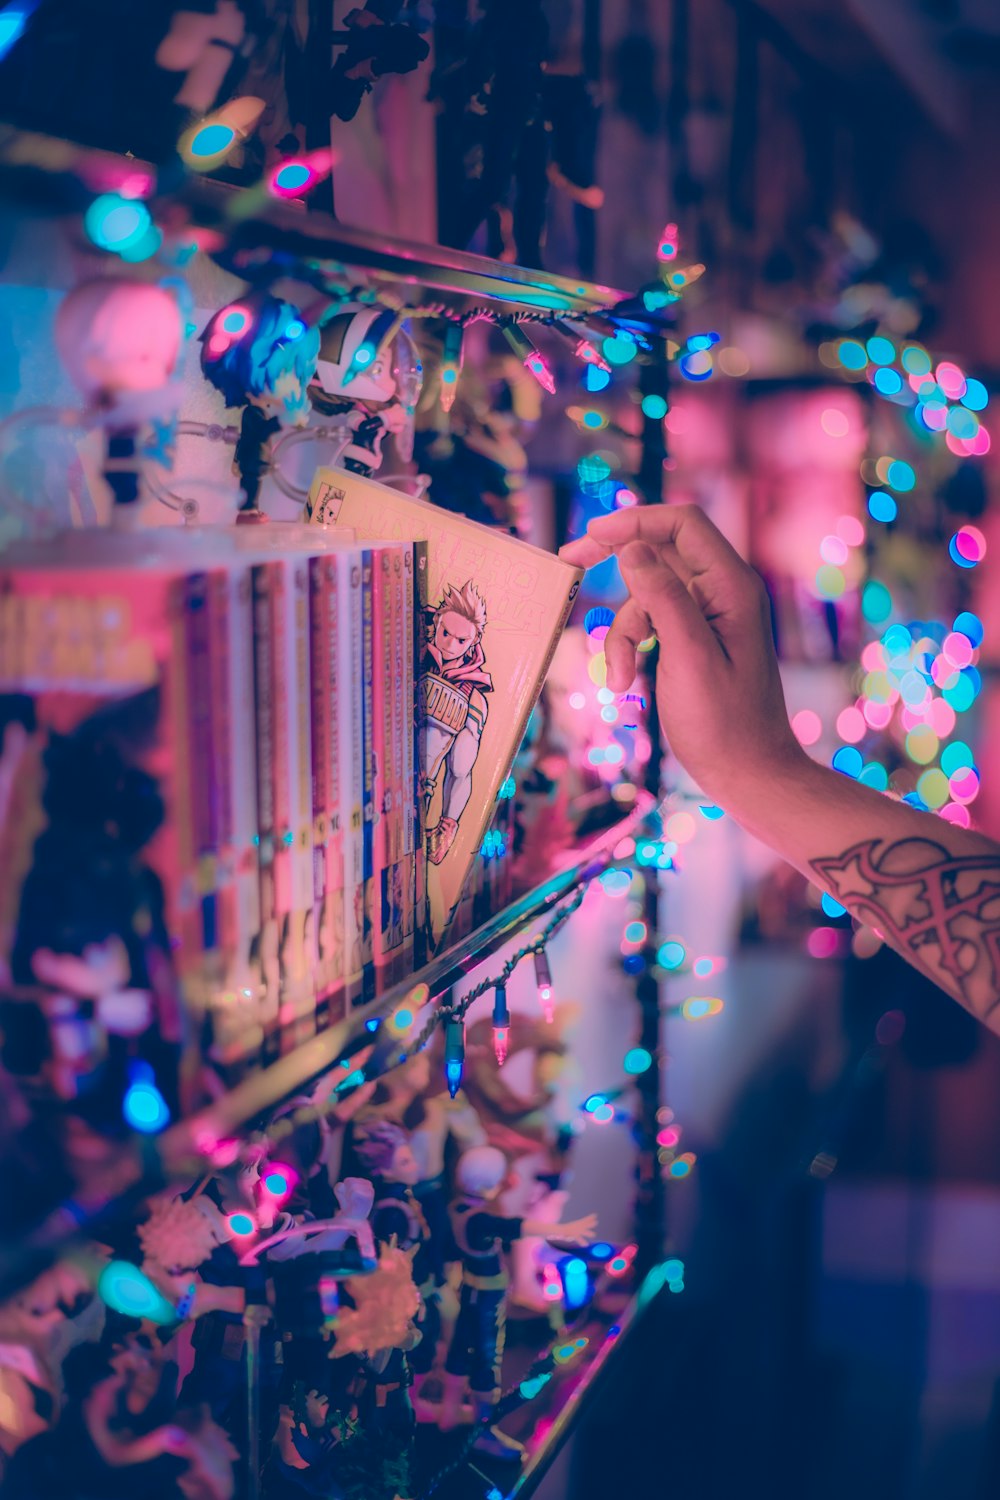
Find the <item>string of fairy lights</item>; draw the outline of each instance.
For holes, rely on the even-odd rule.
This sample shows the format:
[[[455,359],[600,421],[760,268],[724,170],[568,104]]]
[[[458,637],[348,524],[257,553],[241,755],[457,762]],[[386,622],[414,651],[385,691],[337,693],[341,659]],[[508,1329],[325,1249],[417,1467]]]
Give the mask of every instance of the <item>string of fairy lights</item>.
[[[873,634],[861,653],[857,698],[837,715],[836,730],[842,742],[831,759],[835,768],[880,790],[897,792],[907,801],[960,826],[970,826],[969,807],[979,792],[979,772],[970,743],[956,732],[981,693],[982,679],[978,667],[984,636],[983,622],[969,609],[960,610],[949,620],[906,620],[888,584],[873,573],[858,584],[861,614]],[[851,337],[821,348],[821,359],[853,382],[864,381],[879,398],[898,409],[902,422],[901,439],[939,451],[943,446],[957,462],[984,457],[991,443],[982,415],[990,400],[985,386],[950,360],[936,359],[924,346],[875,334],[864,342]],[[895,527],[918,492],[921,475],[909,458],[884,453],[862,463],[862,476],[869,488],[866,506],[872,533]],[[816,576],[816,592],[820,598],[839,599],[849,592],[836,541],[846,549],[872,540],[852,518],[841,518],[837,538],[827,537],[820,546],[824,561]],[[977,526],[966,524],[957,527],[946,544],[949,561],[964,579],[986,556],[986,537]],[[875,736],[903,762],[902,777],[892,778],[883,760],[862,752]],[[817,729],[812,720],[804,726],[808,735]]]
[[[586,313],[570,310],[559,313],[532,308],[498,311],[487,305],[477,305],[460,312],[441,302],[409,304],[385,289],[347,285],[341,275],[331,283],[321,275],[316,287],[329,302],[381,302],[398,311],[399,321],[433,319],[443,322],[442,350],[437,376],[438,400],[445,415],[454,405],[462,372],[465,330],[477,322],[487,322],[498,329],[524,368],[549,395],[556,392],[556,379],[550,360],[526,330],[527,325],[542,327],[572,349],[574,357],[591,369],[609,374],[612,367],[602,349],[616,353],[650,343],[640,332],[626,333],[618,327],[613,306]],[[200,248],[197,231],[166,240],[146,200],[155,187],[149,173],[136,169],[113,191],[101,193],[92,200],[83,216],[83,228],[94,246],[132,265],[158,259],[170,272],[183,267]],[[227,208],[234,222],[271,198],[290,200],[304,197],[331,171],[330,153],[314,152],[287,159],[268,172],[259,183],[234,194]],[[242,137],[233,124],[214,119],[202,122],[181,145],[181,155],[192,170],[203,172],[216,169]],[[357,373],[376,358],[378,350],[363,340],[354,354],[351,373]],[[206,146],[223,143],[210,152]]]
[[[865,458],[860,475],[866,486],[866,518],[844,514],[821,543],[813,593],[826,604],[850,603],[852,594],[872,637],[865,643],[854,676],[857,696],[835,716],[838,744],[830,756],[834,770],[966,828],[981,781],[970,734],[960,732],[982,689],[983,621],[967,607],[944,620],[908,620],[876,569],[866,573],[866,556],[877,549],[878,532],[893,529],[920,483],[916,460],[889,452]],[[865,341],[848,337],[820,348],[820,360],[847,380],[867,382],[876,397],[896,407],[912,431],[899,442],[904,455],[915,445],[946,451],[956,463],[986,456],[991,440],[983,416],[990,400],[984,383],[912,340],[897,343],[877,332]],[[614,697],[606,687],[602,644],[615,615],[608,605],[594,604],[583,620],[590,648],[589,681],[569,694],[570,708],[591,712],[592,731],[584,758],[615,794],[628,770],[648,756],[641,723],[646,704],[641,693]],[[651,968],[657,979],[679,974],[704,979],[722,970],[726,960],[690,956],[682,938],[655,939],[646,932],[638,904],[625,921],[621,945],[625,971],[634,975]],[[661,836],[648,835],[615,852],[640,868],[675,872],[683,861],[681,847],[696,836],[701,823],[720,820],[723,811],[694,797],[665,811]],[[667,345],[667,355],[683,379],[696,384],[719,372],[746,376],[750,363],[739,349],[723,348],[718,333],[706,331]],[[584,508],[610,510],[638,503],[630,484],[616,475],[617,454],[603,450],[583,454],[576,468]],[[653,305],[665,305],[703,273],[699,265],[669,281],[680,250],[676,226],[668,224],[657,247],[664,293],[646,292]],[[986,538],[979,526],[957,524],[947,543],[949,565],[964,581],[986,556]],[[682,1131],[668,1110],[664,1111],[658,1143],[661,1163],[672,1180],[687,1175],[694,1163],[694,1153],[677,1153]],[[581,1110],[593,1124],[631,1123],[625,1086],[589,1096]],[[636,436],[604,408],[579,403],[565,411],[583,435]],[[691,995],[668,1010],[692,1021],[716,1015],[724,1008],[718,996]],[[792,728],[805,747],[819,743],[825,728],[821,714],[807,707],[793,716]],[[809,931],[806,947],[814,958],[830,957],[843,951],[837,929],[822,925]],[[625,332],[602,351],[616,368],[643,354]],[[848,919],[847,911],[827,894],[813,891],[821,923]],[[597,394],[612,385],[612,373],[589,367],[582,375],[586,391]],[[860,927],[852,935],[858,957],[870,957],[881,944],[877,936]],[[647,395],[640,404],[644,418],[667,419],[666,399]],[[606,890],[628,892],[630,872],[616,868],[601,878]],[[626,1075],[636,1070],[632,1051],[625,1059]],[[824,420],[844,420],[839,412],[828,411]]]
[[[947,620],[902,620],[890,587],[876,575],[864,576],[874,530],[895,527],[918,485],[918,471],[908,457],[890,453],[864,460],[867,522],[846,514],[821,542],[813,587],[816,598],[841,607],[856,593],[861,614],[871,631],[857,671],[856,696],[835,718],[839,743],[830,760],[837,771],[966,827],[981,781],[973,749],[958,727],[981,693],[982,620],[967,608]],[[866,340],[847,337],[820,347],[820,361],[847,381],[864,381],[877,397],[898,409],[916,440],[943,446],[957,463],[989,452],[986,387],[950,360],[937,359],[921,344],[874,334]],[[596,397],[653,347],[647,334],[609,308],[585,316],[535,311],[499,313],[483,305],[458,313],[438,303],[409,306],[395,300],[400,318],[439,319],[444,326],[436,395],[445,416],[454,404],[462,378],[465,330],[480,320],[496,326],[523,367],[548,394],[557,391],[552,365],[527,329],[554,334],[581,361],[584,392]],[[608,690],[602,643],[615,614],[608,605],[595,604],[583,620],[590,653],[587,684],[568,695],[571,710],[594,710],[595,730],[585,751],[586,762],[614,796],[626,796],[626,777],[648,761],[651,745],[643,723],[648,706],[641,692],[616,697]],[[585,898],[583,887],[540,934],[458,1000],[442,1003],[401,1057],[420,1051],[438,1025],[445,1029],[445,1073],[452,1094],[462,1086],[465,1016],[474,1002],[492,990],[494,1051],[501,1066],[509,1045],[508,979],[518,963],[531,956],[542,1006],[550,1015],[553,990],[545,945]],[[160,256],[176,267],[196,246],[167,246],[146,202],[153,186],[137,168],[134,179],[94,199],[83,220],[92,243],[132,264]],[[624,842],[615,857],[633,862],[632,873],[618,865],[600,878],[607,894],[625,894],[636,881],[679,869],[682,847],[723,812],[707,802],[675,800],[659,816],[659,828]],[[719,972],[724,960],[688,954],[683,940],[649,935],[638,913],[629,911],[621,941],[624,971],[704,980]],[[719,372],[740,378],[750,369],[742,350],[724,347],[719,333],[709,330],[666,341],[666,355],[684,382],[700,384]],[[216,170],[248,134],[236,102],[190,129],[180,143],[181,157],[193,173]],[[255,185],[235,195],[243,214],[258,200],[302,198],[327,176],[333,165],[330,152],[312,152],[280,162]],[[643,310],[653,316],[677,303],[706,270],[700,263],[682,264],[677,225],[666,224],[656,246],[657,279],[639,293]],[[616,454],[602,448],[582,455],[576,468],[584,508],[611,510],[639,503],[629,480],[618,477]],[[965,577],[983,561],[987,540],[978,526],[958,525],[946,545],[951,565]],[[593,402],[570,404],[566,413],[584,435],[636,436],[607,410]],[[585,1100],[581,1113],[598,1125],[628,1117],[611,1092]],[[718,1014],[724,1003],[716,996],[691,994],[670,1012],[695,1021]],[[686,1175],[676,1151],[681,1129],[672,1119],[664,1121],[660,1163],[674,1178]],[[818,744],[825,726],[819,713],[807,708],[793,716],[793,729],[804,746]],[[667,420],[667,398],[648,393],[637,400],[643,418]],[[403,1035],[421,999],[417,990],[388,1023]],[[386,299],[386,293],[345,286],[327,294],[360,300]],[[364,1069],[351,1068],[335,1094],[368,1080]],[[832,920],[846,915],[842,907],[823,896],[822,914]],[[634,1048],[623,1060],[627,1077],[638,1072]],[[484,858],[500,857],[504,851],[495,840],[481,850]],[[355,360],[373,357],[362,343]]]

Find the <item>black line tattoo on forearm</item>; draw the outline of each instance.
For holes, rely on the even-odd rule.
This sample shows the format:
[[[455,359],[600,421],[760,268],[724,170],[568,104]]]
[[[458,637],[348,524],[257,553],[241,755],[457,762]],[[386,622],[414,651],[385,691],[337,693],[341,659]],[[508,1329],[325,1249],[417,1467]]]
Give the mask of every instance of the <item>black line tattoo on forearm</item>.
[[[1000,853],[957,856],[931,839],[910,838],[895,842],[875,838],[857,843],[840,856],[812,860],[812,869],[837,900],[882,936],[915,967],[985,1020],[1000,1003]]]

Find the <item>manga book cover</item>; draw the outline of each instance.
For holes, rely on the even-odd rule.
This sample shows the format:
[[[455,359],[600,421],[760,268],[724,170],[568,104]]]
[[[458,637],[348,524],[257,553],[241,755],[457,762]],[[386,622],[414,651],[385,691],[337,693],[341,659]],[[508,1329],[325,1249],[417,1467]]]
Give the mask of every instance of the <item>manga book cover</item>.
[[[320,468],[311,486],[309,508],[313,524],[353,528],[358,538],[427,543],[426,590],[419,605],[418,626],[420,635],[418,708],[421,809],[426,878],[425,924],[430,951],[436,951],[444,940],[493,814],[497,793],[506,778],[583,573],[545,551],[357,475]]]

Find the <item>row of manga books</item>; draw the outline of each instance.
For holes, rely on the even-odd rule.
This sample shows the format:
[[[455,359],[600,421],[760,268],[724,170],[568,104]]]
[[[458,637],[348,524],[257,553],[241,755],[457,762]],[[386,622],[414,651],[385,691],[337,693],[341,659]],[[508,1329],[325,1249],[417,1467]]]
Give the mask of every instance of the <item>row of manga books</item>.
[[[105,862],[141,858],[154,880],[180,996],[184,1023],[227,1078],[275,1057],[409,973],[423,956],[415,689],[418,639],[414,570],[425,567],[423,544],[358,544],[316,531],[276,529],[244,546],[173,549],[169,537],[126,548],[110,537],[88,557],[40,549],[5,568],[0,586],[0,692],[24,705],[19,718],[53,757],[76,763],[80,775],[63,805],[64,828],[49,828],[69,863],[89,865],[98,881]],[[26,946],[108,965],[108,945],[133,946],[113,908],[95,912],[81,941],[74,901],[10,936],[23,985],[41,978]],[[141,775],[141,800],[163,803],[157,828],[139,850],[128,828],[108,830],[120,808],[101,805],[107,789],[94,783],[95,765],[122,792]]]
[[[68,1100],[77,1096],[100,1061],[102,1027],[155,1058],[167,1046],[209,1061],[226,1084],[271,1061],[405,978],[442,947],[464,936],[510,898],[511,798],[500,795],[578,583],[578,571],[535,549],[355,475],[319,472],[310,524],[195,532],[79,533],[9,551],[0,570],[0,711],[3,733],[0,815],[7,861],[0,888],[0,975],[6,999],[36,1001],[48,1017],[49,1040],[38,1054]]]

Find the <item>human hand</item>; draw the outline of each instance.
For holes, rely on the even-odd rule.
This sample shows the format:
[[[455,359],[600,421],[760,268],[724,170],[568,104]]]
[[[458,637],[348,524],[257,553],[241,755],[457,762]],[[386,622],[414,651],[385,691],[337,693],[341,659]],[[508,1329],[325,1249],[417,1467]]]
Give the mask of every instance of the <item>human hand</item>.
[[[765,772],[769,775],[804,758],[789,725],[772,637],[769,602],[760,576],[745,563],[699,507],[691,505],[656,505],[614,512],[591,521],[585,536],[561,548],[560,556],[585,569],[616,553],[630,596],[618,611],[604,643],[609,690],[625,693],[635,677],[637,645],[655,632],[659,643],[655,693],[659,719],[675,756],[707,796],[728,807],[740,801],[740,791]]]
[[[554,1225],[549,1232],[550,1238],[562,1243],[581,1246],[589,1244],[594,1240],[598,1221],[596,1214],[590,1214],[576,1220]]]

